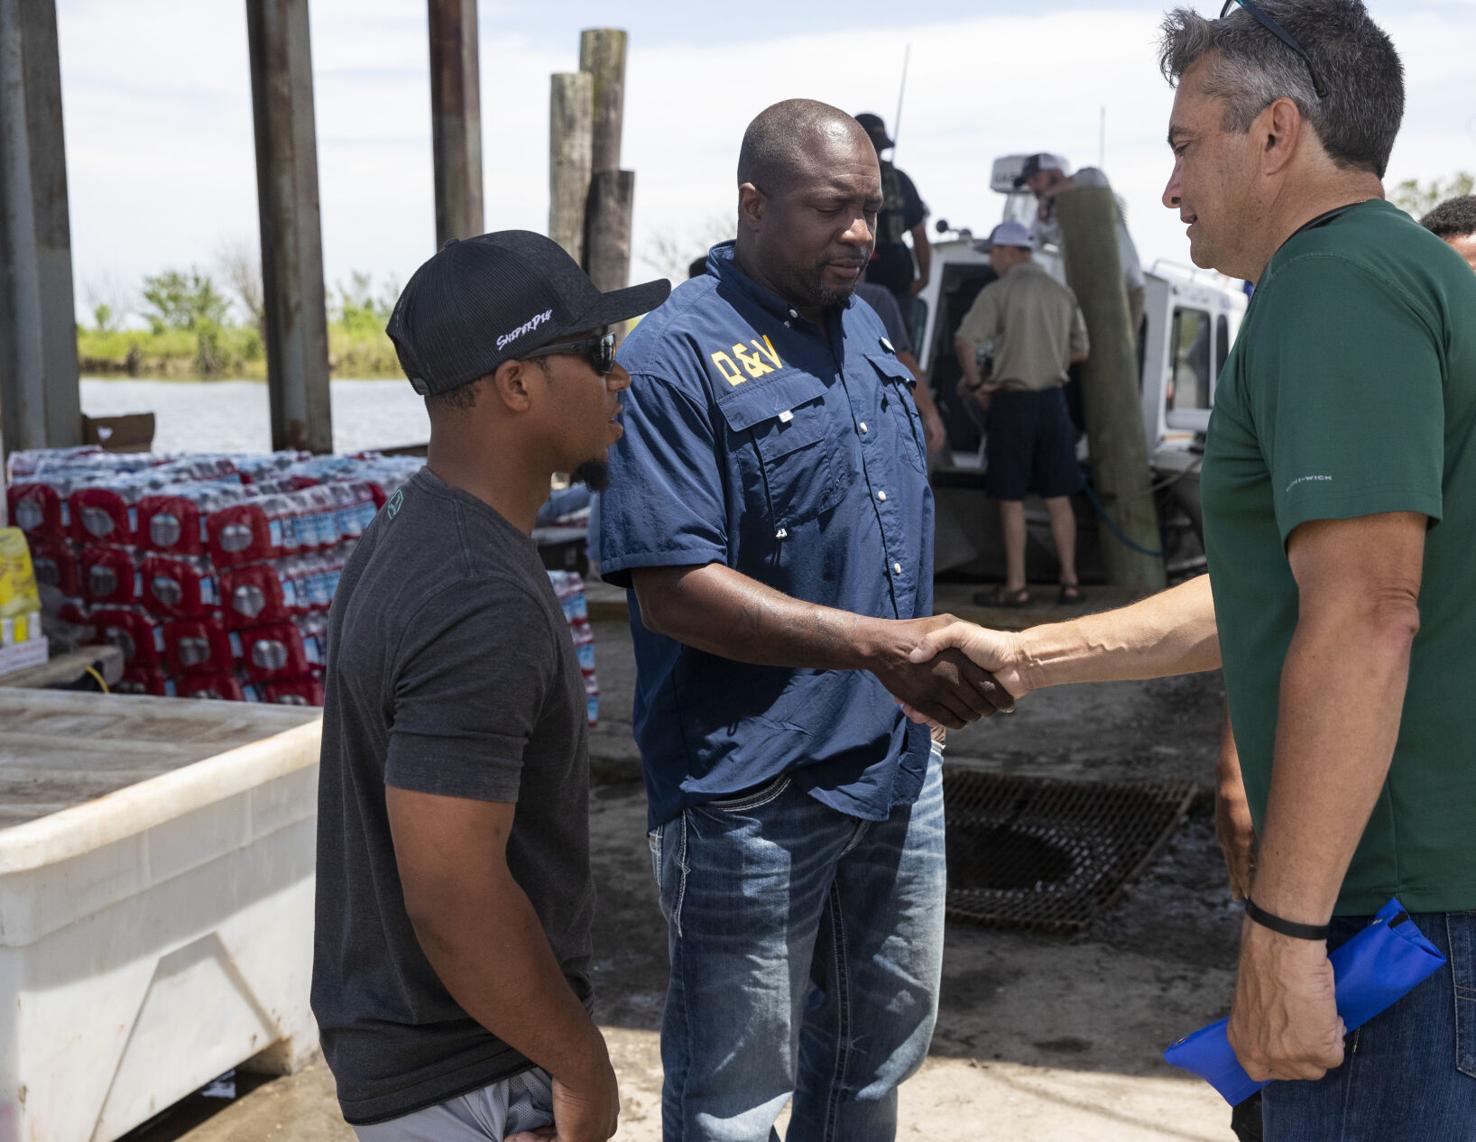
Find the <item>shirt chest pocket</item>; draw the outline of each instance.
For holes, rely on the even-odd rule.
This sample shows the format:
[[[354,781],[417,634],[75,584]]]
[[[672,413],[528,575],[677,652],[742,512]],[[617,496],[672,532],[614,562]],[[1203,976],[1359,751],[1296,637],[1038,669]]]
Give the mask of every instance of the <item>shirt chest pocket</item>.
[[[738,439],[734,443],[748,505],[766,510],[777,534],[833,508],[844,497],[847,473],[844,457],[838,454],[834,415],[827,405],[827,386],[819,377],[786,369],[760,383],[751,383],[721,400],[718,406],[731,433]]]
[[[912,468],[926,472],[927,460],[925,438],[912,390],[916,383],[910,372],[896,357],[882,354],[867,354],[868,359],[876,370],[881,382],[882,415],[889,416],[897,434],[897,449]]]

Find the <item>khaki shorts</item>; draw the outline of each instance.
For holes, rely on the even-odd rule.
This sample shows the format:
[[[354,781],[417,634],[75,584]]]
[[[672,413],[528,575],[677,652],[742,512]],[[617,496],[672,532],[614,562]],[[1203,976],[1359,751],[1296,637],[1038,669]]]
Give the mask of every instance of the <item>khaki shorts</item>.
[[[507,1134],[532,1130],[553,1124],[551,1081],[546,1071],[534,1068],[512,1077],[435,1105],[389,1121],[353,1127],[360,1142],[501,1142]]]

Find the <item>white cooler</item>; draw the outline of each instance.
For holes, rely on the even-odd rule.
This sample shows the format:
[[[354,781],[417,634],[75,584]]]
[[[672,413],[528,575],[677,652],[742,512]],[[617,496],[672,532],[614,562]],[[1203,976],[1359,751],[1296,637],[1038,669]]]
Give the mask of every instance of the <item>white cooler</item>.
[[[104,1142],[114,1139],[233,1066],[289,1073],[312,1056],[318,1039],[309,1006],[314,883],[316,790],[321,722],[315,709],[0,688],[0,1142]]]

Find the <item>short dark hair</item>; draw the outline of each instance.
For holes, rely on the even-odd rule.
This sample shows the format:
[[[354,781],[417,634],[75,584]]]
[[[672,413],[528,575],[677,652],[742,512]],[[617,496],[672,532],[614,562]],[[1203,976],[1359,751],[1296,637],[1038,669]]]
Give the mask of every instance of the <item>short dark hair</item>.
[[[474,408],[477,402],[480,386],[480,381],[484,379],[479,377],[469,382],[437,394],[429,394],[424,398],[427,412],[432,414],[439,410],[462,413]]]
[[[1460,237],[1476,234],[1476,194],[1451,198],[1440,204],[1420,219],[1420,225],[1441,238]]]
[[[1389,36],[1372,21],[1362,0],[1257,0],[1258,5],[1304,47],[1325,87],[1325,95],[1318,98],[1306,63],[1240,6],[1222,19],[1210,20],[1187,8],[1175,8],[1163,20],[1159,67],[1172,86],[1199,58],[1214,54],[1205,91],[1226,101],[1226,131],[1246,132],[1257,115],[1278,98],[1291,98],[1311,125],[1329,156],[1341,167],[1369,171],[1383,178],[1404,111],[1403,66]]]
[[[774,104],[760,113],[746,129],[741,146],[737,171],[737,184],[752,183],[768,194],[780,193],[791,186],[817,130],[834,122],[850,123],[859,138],[868,138],[863,128],[848,114],[835,107],[815,100],[791,99]]]

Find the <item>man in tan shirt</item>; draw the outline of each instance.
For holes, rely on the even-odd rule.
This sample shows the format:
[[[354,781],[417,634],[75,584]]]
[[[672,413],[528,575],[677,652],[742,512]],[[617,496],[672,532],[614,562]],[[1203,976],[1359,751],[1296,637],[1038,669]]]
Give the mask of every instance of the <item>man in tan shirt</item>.
[[[1026,531],[1023,500],[1031,492],[1045,499],[1060,565],[1060,603],[1081,602],[1075,562],[1076,528],[1070,496],[1081,488],[1073,428],[1062,391],[1070,365],[1086,359],[1089,346],[1085,322],[1072,291],[1034,262],[1030,232],[1019,222],[1005,222],[995,228],[989,239],[991,265],[1000,278],[981,291],[955,334],[955,350],[963,372],[959,395],[985,409],[986,494],[999,501],[1006,558],[1006,583],[975,598],[980,604],[1017,607],[1030,603],[1025,574]],[[986,375],[978,362],[981,355],[992,360]]]

